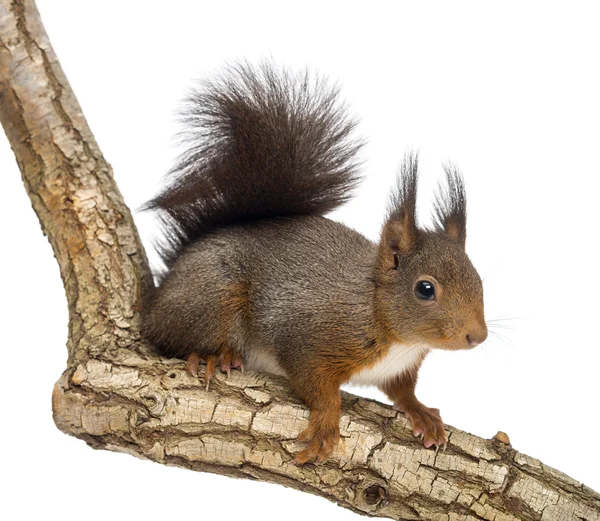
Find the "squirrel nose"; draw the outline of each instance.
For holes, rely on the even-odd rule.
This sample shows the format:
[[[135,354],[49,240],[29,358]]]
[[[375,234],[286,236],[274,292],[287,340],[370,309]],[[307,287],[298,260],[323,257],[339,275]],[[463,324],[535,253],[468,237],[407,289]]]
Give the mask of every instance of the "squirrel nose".
[[[485,325],[478,330],[473,330],[466,335],[466,339],[468,344],[472,347],[474,347],[484,342],[488,335],[487,327]]]

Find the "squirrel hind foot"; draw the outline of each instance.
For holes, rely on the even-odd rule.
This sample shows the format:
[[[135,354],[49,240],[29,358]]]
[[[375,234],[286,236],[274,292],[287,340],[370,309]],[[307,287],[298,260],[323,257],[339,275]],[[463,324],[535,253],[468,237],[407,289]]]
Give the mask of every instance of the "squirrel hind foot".
[[[197,377],[198,375],[200,361],[204,361],[206,365],[205,373],[206,389],[208,391],[217,367],[219,368],[221,372],[226,374],[229,379],[232,369],[240,369],[243,373],[244,367],[243,359],[240,354],[229,348],[225,348],[219,354],[215,354],[202,356],[197,352],[193,352],[187,356],[186,371],[190,376]]]

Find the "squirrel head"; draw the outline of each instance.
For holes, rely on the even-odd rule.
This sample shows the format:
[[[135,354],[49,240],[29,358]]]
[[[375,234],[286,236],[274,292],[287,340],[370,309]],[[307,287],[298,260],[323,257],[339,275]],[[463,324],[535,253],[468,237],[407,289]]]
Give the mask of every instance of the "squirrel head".
[[[397,189],[393,192],[388,217],[383,228],[378,257],[376,274],[379,317],[393,336],[403,342],[427,344],[431,347],[450,350],[469,349],[483,342],[487,337],[487,328],[484,316],[483,292],[481,279],[465,252],[466,228],[466,196],[462,176],[453,166],[445,166],[447,186],[439,190],[436,203],[435,228],[430,230],[417,228],[416,208],[418,160],[416,155],[408,154],[399,172]]]

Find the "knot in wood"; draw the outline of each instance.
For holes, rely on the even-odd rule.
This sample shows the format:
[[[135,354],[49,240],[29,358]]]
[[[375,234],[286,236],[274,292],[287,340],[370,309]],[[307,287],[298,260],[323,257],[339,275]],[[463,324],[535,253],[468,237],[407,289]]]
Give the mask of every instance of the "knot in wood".
[[[165,402],[163,396],[157,392],[148,390],[140,395],[149,412],[151,416],[158,417],[162,416],[165,405]]]
[[[377,507],[386,496],[386,491],[382,486],[378,485],[372,485],[363,490],[363,497],[366,504],[373,507]]]

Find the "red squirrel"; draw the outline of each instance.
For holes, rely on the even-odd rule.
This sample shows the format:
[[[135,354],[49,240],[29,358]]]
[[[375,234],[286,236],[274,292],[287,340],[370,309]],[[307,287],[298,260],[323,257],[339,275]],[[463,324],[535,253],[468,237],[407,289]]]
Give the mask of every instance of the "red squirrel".
[[[431,349],[459,350],[472,348],[487,339],[481,279],[465,252],[466,226],[466,196],[462,177],[454,167],[446,167],[446,185],[437,195],[434,226],[429,230],[417,226],[416,212],[418,156],[408,153],[400,169],[378,244],[324,215],[347,201],[360,178],[357,155],[363,143],[354,136],[356,124],[335,88],[308,73],[295,74],[266,62],[258,66],[242,63],[228,67],[222,75],[204,83],[187,99],[183,118],[188,130],[184,141],[190,146],[168,175],[165,188],[145,206],[157,212],[165,235],[158,248],[168,270],[145,308],[142,333],[161,355],[187,359],[187,371],[197,377],[201,360],[206,361],[206,388],[218,367],[227,374],[234,367],[286,375],[293,390],[310,408],[309,426],[298,436],[307,446],[294,457],[297,464],[326,460],[339,441],[340,386],[349,382],[378,386],[411,421],[414,435],[423,437],[426,448],[445,446],[447,440],[439,410],[425,406],[414,396],[419,367]]]

